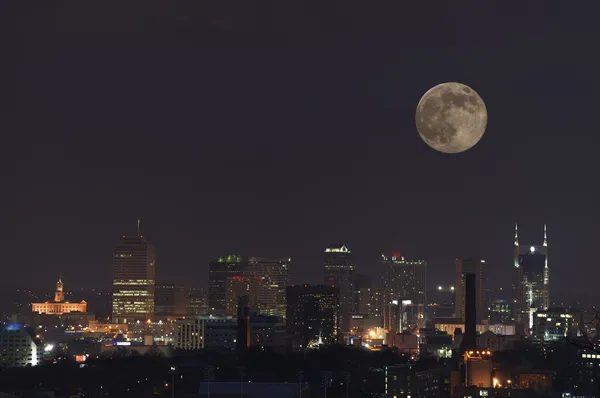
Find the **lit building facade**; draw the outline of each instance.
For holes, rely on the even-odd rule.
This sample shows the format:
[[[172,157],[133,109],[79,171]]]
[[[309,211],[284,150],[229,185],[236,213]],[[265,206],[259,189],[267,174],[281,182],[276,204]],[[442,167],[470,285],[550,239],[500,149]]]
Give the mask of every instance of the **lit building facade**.
[[[384,322],[384,328],[397,331],[400,324],[398,317],[403,317],[401,324],[411,328],[420,328],[424,327],[425,317],[425,308],[427,303],[426,290],[427,281],[426,277],[427,269],[427,262],[420,260],[413,261],[407,260],[398,253],[393,253],[389,256],[382,253],[383,281],[382,279],[384,292],[383,298]],[[404,302],[404,306],[400,304]]]
[[[87,310],[87,304],[84,300],[78,303],[72,303],[68,301],[65,301],[64,292],[64,285],[61,277],[56,284],[55,298],[53,302],[36,303],[32,303],[32,311],[40,314],[57,315],[61,315],[66,313],[75,312],[85,313]]]
[[[486,295],[486,290],[485,261],[481,259],[463,259],[457,258],[455,262],[456,269],[455,274],[455,318],[465,320],[465,274],[470,273],[475,274],[476,315],[476,320],[478,323],[487,318]]]
[[[123,236],[120,243],[115,249],[113,257],[113,300],[112,317],[114,323],[126,323],[138,320],[148,320],[154,315],[155,301],[155,250],[154,245],[148,243],[145,237],[141,236],[129,237]]]
[[[579,311],[575,311],[562,308],[550,308],[544,311],[534,313],[532,334],[535,338],[546,341],[560,340],[569,336],[574,337],[580,335],[580,326],[582,322],[582,313]]]
[[[241,276],[243,271],[247,269],[248,262],[246,258],[240,255],[228,255],[215,258],[209,265],[208,311],[209,313],[215,315],[223,315],[227,313],[228,293],[228,287],[227,285],[228,277],[235,276]]]
[[[496,299],[491,302],[489,309],[489,314],[488,318],[490,323],[508,323],[513,321],[513,313],[511,304],[508,300]]]
[[[539,310],[547,310],[550,303],[550,292],[548,258],[548,249],[546,225],[544,225],[544,235],[542,245],[520,245],[519,242],[517,225],[515,226],[514,249],[514,267],[516,272],[517,280],[514,287],[513,309],[515,322],[521,326],[528,335],[532,332],[534,319],[534,313]]]
[[[0,367],[16,367],[35,366],[40,364],[42,360],[44,348],[41,342],[37,339],[33,330],[19,325],[8,325],[0,330]]]
[[[315,344],[331,344],[340,342],[341,338],[340,329],[340,307],[339,288],[331,285],[326,286],[298,285],[294,286],[288,286],[286,291],[287,299],[286,319],[287,325],[287,337],[293,349],[303,349]]]
[[[350,251],[344,244],[334,244],[326,248],[324,254],[324,285],[332,285],[339,288],[340,314],[340,326],[346,332],[349,325],[349,314],[356,312],[354,297],[355,275],[355,269]]]
[[[259,307],[254,310],[262,315],[273,316],[284,318],[286,310],[286,288],[290,283],[290,258],[278,259],[271,259],[252,257],[249,260],[249,267],[257,278],[256,295],[256,302]]]

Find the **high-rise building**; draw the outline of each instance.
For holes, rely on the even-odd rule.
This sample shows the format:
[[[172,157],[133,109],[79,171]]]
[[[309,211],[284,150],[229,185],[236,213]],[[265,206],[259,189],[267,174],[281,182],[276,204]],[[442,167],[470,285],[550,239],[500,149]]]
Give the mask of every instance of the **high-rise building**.
[[[340,311],[341,321],[340,326],[346,331],[349,325],[349,314],[355,312],[354,303],[354,293],[355,271],[350,250],[344,244],[334,244],[326,248],[324,254],[324,284],[339,287]]]
[[[187,296],[185,288],[183,285],[171,284],[157,284],[155,291],[155,313],[158,315],[186,315]]]
[[[187,315],[195,316],[207,313],[208,302],[207,297],[207,292],[202,288],[189,288],[187,292],[187,300],[186,311]]]
[[[420,328],[424,327],[424,318],[425,308],[427,304],[426,291],[427,286],[426,282],[427,262],[421,260],[411,261],[404,258],[397,251],[389,256],[382,253],[383,280],[384,296],[384,328],[395,331],[399,324],[398,318],[401,314],[402,319],[401,324],[413,328]]]
[[[259,279],[249,269],[245,269],[236,274],[228,275],[226,280],[227,292],[227,305],[225,315],[235,317],[238,311],[238,305],[241,297],[245,297],[246,305],[254,312],[258,312],[257,291],[259,283]]]
[[[514,251],[514,265],[516,272],[517,280],[514,286],[514,291],[513,306],[515,322],[523,328],[526,333],[530,333],[533,327],[534,313],[538,310],[547,310],[550,304],[549,295],[549,275],[547,234],[546,225],[544,225],[544,235],[542,245],[520,245],[519,243],[517,226],[515,224]]]
[[[287,301],[286,319],[287,327],[287,337],[293,349],[299,349],[306,348],[312,345],[338,343],[340,339],[340,330],[339,323],[340,315],[339,288],[331,285],[325,286],[296,285],[287,287],[286,291]]]
[[[286,308],[286,288],[289,284],[290,264],[291,258],[277,259],[270,259],[254,257],[249,259],[249,268],[257,279],[256,294],[256,302],[259,307],[252,310],[263,315],[274,316],[285,318]]]
[[[472,258],[464,259],[457,258],[455,262],[456,267],[455,278],[455,317],[465,322],[465,275],[470,273],[475,275],[476,324],[480,324],[483,319],[487,319],[485,271],[485,260]]]
[[[230,276],[241,276],[243,271],[247,269],[247,259],[239,255],[219,256],[209,263],[209,278],[208,301],[208,313],[222,315],[227,313],[228,290],[227,281]]]
[[[155,293],[155,252],[154,245],[147,243],[146,238],[139,235],[139,222],[138,225],[138,236],[133,237],[123,236],[120,244],[116,247],[113,257],[113,304],[112,315],[114,323],[127,323],[131,321],[150,319],[154,315]]]

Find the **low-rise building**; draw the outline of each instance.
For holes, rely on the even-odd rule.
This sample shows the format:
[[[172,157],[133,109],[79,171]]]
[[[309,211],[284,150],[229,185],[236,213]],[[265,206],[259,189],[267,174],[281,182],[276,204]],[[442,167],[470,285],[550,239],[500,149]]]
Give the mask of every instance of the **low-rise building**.
[[[440,369],[436,368],[429,368],[423,367],[418,364],[409,364],[390,366],[385,367],[385,393],[387,397],[410,397],[431,398],[440,397],[441,393]]]
[[[231,317],[207,315],[202,315],[194,318],[177,320],[174,332],[174,348],[187,350],[214,349],[234,350],[236,346],[238,333],[238,322]],[[285,347],[285,324],[281,322],[279,318],[268,316],[255,316],[250,316],[250,347],[259,347],[263,349],[279,349]]]
[[[32,329],[18,325],[8,325],[0,331],[0,366],[5,367],[14,367],[35,366],[41,363],[43,356],[44,348],[42,344],[35,334]]]
[[[78,303],[66,301],[64,295],[64,287],[61,277],[56,284],[56,288],[54,301],[49,301],[42,303],[32,303],[32,312],[36,312],[40,314],[63,315],[61,314],[72,312],[78,312],[85,313],[87,310],[87,304],[84,300]]]

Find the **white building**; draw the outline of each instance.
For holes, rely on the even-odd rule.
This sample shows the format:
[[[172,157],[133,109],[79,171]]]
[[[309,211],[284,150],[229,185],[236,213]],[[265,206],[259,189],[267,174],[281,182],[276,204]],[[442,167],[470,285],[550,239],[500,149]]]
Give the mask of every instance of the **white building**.
[[[30,365],[35,366],[41,363],[43,356],[43,345],[36,337],[32,330],[18,325],[7,325],[4,329],[0,330],[0,367],[22,367]]]

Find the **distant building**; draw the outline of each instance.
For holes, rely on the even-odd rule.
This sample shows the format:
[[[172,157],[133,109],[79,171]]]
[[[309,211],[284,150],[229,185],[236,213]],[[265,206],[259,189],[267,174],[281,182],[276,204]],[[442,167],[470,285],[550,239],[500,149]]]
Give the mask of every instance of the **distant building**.
[[[534,313],[533,322],[532,334],[535,338],[546,341],[559,340],[566,338],[568,336],[574,337],[580,335],[580,326],[582,323],[582,313],[578,311],[555,307],[540,312]]]
[[[349,325],[349,314],[356,312],[354,297],[355,273],[355,268],[352,259],[352,255],[349,249],[343,244],[333,244],[325,249],[324,256],[324,285],[331,285],[336,286],[339,290],[340,314],[340,326],[345,333],[348,329]]]
[[[490,330],[489,330],[482,333],[477,336],[477,346],[483,349],[488,349],[494,352],[505,351],[514,349],[516,343],[521,341],[521,335],[509,334],[497,334]]]
[[[483,333],[487,331],[491,331],[496,334],[509,335],[515,335],[515,324],[496,324],[492,325],[485,323],[475,325],[477,333]],[[459,319],[441,319],[437,320],[434,320],[434,326],[436,330],[444,332],[453,335],[456,329],[460,329],[464,334],[465,330],[465,324]]]
[[[72,303],[68,301],[65,301],[64,292],[64,286],[61,278],[60,277],[56,285],[55,297],[53,302],[37,303],[32,303],[32,311],[40,314],[59,315],[72,312],[76,312],[85,313],[87,310],[87,304],[84,300],[78,303]]]
[[[215,315],[223,315],[227,313],[228,291],[228,277],[237,276],[241,276],[243,271],[247,269],[248,262],[245,257],[238,255],[227,255],[215,258],[209,265],[209,278],[208,301],[208,313]]]
[[[515,322],[523,327],[524,331],[528,334],[532,333],[534,316],[533,313],[539,310],[545,310],[549,308],[550,303],[547,231],[544,224],[544,236],[542,245],[535,245],[531,246],[519,244],[517,225],[515,226],[514,249],[514,267],[517,279],[514,288],[513,310]]]
[[[441,396],[441,383],[440,370],[436,368],[428,368],[415,364],[404,364],[406,365],[385,366],[385,397],[408,397],[431,398],[436,398]]]
[[[427,270],[427,262],[420,260],[413,261],[407,260],[398,253],[392,253],[390,256],[382,254],[384,301],[384,328],[396,331],[401,324],[411,328],[421,328],[425,326],[425,308],[427,304],[426,292],[427,288],[427,282],[426,278]],[[398,320],[399,312],[397,311],[401,311],[402,321]],[[398,307],[402,301],[404,305]]]
[[[465,318],[465,280],[464,276],[468,273],[475,274],[476,313],[476,320],[478,323],[487,318],[486,303],[486,290],[485,283],[486,279],[485,268],[485,260],[479,259],[464,259],[457,258],[455,262],[456,267],[455,276],[455,317],[464,320]]]
[[[339,288],[334,286],[310,285],[287,286],[287,309],[286,313],[287,331],[287,337],[293,349],[301,349],[318,344],[330,344],[340,342],[341,337],[339,323],[340,319]]]
[[[137,320],[146,321],[154,315],[155,295],[155,250],[154,245],[147,243],[146,238],[142,236],[129,237],[123,236],[120,244],[116,247],[113,257],[113,297],[112,318],[114,323],[126,323]]]
[[[508,323],[513,321],[513,313],[511,303],[507,300],[496,299],[490,303],[489,312],[489,322],[495,324],[504,323]]]
[[[195,316],[208,313],[208,300],[207,293],[204,289],[190,288],[187,292],[187,298],[186,311],[187,315]]]
[[[238,321],[230,317],[204,315],[191,319],[182,319],[176,321],[174,333],[174,348],[185,350],[215,349],[226,350],[235,350],[237,346],[238,330]],[[250,347],[258,347],[265,350],[270,349],[276,350],[285,348],[285,324],[281,323],[277,317],[251,315],[250,320]]]
[[[0,330],[0,367],[14,367],[35,366],[41,363],[43,356],[44,347],[35,334],[32,329],[15,325],[8,325]]]
[[[258,309],[257,296],[257,292],[260,281],[258,277],[249,269],[244,269],[236,275],[228,275],[226,280],[227,290],[227,305],[225,314],[232,317],[236,316],[238,308],[239,298],[243,296],[247,297],[249,306],[256,312]]]
[[[186,313],[187,296],[184,286],[175,284],[157,284],[155,291],[155,314],[160,315],[185,315]]]
[[[252,309],[262,315],[275,316],[284,318],[286,310],[286,288],[290,283],[290,258],[276,259],[271,259],[255,257],[249,258],[249,267],[257,278],[256,295],[256,300],[257,308]]]

